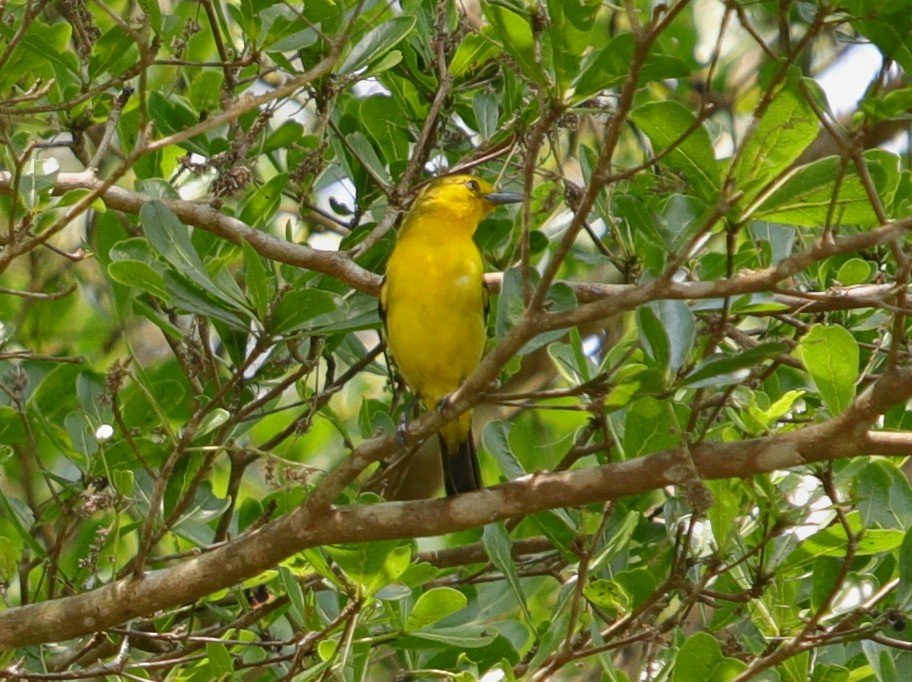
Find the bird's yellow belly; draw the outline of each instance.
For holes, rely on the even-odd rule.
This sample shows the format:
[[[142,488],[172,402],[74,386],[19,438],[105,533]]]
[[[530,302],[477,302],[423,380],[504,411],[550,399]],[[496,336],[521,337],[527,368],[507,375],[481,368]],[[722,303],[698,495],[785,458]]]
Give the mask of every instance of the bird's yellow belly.
[[[409,276],[388,279],[387,339],[399,371],[413,390],[421,395],[424,403],[429,407],[457,388],[479,363],[485,344],[483,268],[477,249],[471,243],[471,249],[456,254],[442,244],[431,250],[400,248],[395,256],[403,258],[401,265],[408,268]]]

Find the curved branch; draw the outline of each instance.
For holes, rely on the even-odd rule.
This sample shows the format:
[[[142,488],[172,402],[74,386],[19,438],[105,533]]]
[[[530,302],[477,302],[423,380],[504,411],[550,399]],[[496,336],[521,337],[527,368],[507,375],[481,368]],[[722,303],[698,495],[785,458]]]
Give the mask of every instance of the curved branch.
[[[567,472],[535,474],[492,488],[450,498],[323,508],[317,515],[310,501],[292,512],[210,552],[173,567],[132,576],[79,595],[0,611],[0,649],[67,639],[114,626],[135,618],[196,600],[250,578],[305,548],[328,544],[439,535],[481,526],[495,521],[555,508],[601,502],[674,485],[692,474],[682,463],[682,449],[675,448],[632,460]],[[883,410],[912,396],[912,370],[884,375],[839,417],[801,430],[733,443],[701,443],[687,448],[698,476],[705,479],[744,477],[810,463],[869,454],[912,455],[912,438],[907,434],[868,432],[868,428]],[[366,442],[358,451],[396,448],[393,436]]]
[[[620,313],[658,299],[673,299],[688,300],[718,298],[771,291],[782,281],[803,271],[815,262],[834,255],[851,253],[900,239],[912,229],[912,217],[907,217],[876,228],[835,240],[819,241],[804,251],[783,260],[773,267],[742,273],[730,278],[720,280],[681,282],[673,280],[654,280],[642,285],[622,285],[584,284],[572,285],[583,305],[578,308],[542,315],[539,332],[575,326]]]
[[[780,281],[798,273],[817,260],[841,253],[848,253],[892,241],[912,230],[912,217],[895,221],[887,225],[831,242],[819,243],[773,267],[744,273],[728,279],[710,281],[654,283],[647,285],[595,283],[575,281],[563,283],[571,287],[583,307],[548,316],[548,328],[568,327],[626,311],[659,298],[704,299],[769,291]],[[337,278],[353,288],[372,295],[379,294],[380,276],[361,267],[347,253],[313,248],[281,239],[251,227],[239,219],[224,214],[205,203],[185,200],[165,199],[164,203],[186,224],[210,232],[236,244],[246,241],[262,256],[284,263],[308,269]],[[89,171],[76,173],[58,173],[53,193],[59,195],[78,189],[100,191],[99,196],[108,208],[136,215],[153,197],[117,186],[103,187],[105,183]],[[817,309],[832,310],[868,306],[873,302],[863,299],[888,295],[889,284],[873,288],[869,285],[867,289],[836,289],[806,296],[817,298]],[[810,312],[814,311],[809,301],[801,301],[794,296],[782,295],[779,302]],[[0,194],[11,193],[13,177],[9,172],[0,171]],[[485,284],[493,291],[499,291],[503,273],[488,273]]]
[[[338,278],[358,290],[376,295],[379,290],[380,277],[358,266],[343,252],[317,249],[280,239],[262,231],[254,229],[242,221],[222,213],[205,203],[184,200],[160,199],[184,223],[210,232],[238,245],[247,240],[260,255],[285,263],[309,269]],[[108,208],[131,214],[138,214],[142,206],[156,198],[117,186],[112,186],[100,192],[100,198]],[[72,190],[81,189],[96,191],[105,184],[90,171],[75,173],[59,173],[53,190],[55,194],[63,194]],[[0,171],[0,193],[11,192],[12,176],[8,172]]]

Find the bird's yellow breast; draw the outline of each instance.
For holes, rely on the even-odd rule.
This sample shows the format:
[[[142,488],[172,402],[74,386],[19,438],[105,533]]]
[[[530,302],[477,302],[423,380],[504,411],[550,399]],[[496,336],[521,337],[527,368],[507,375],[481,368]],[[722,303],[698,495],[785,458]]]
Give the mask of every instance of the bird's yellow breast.
[[[474,370],[481,358],[485,341],[483,260],[472,239],[413,231],[402,235],[388,264],[383,296],[386,309],[387,339],[396,363],[404,379],[429,407],[454,390]]]

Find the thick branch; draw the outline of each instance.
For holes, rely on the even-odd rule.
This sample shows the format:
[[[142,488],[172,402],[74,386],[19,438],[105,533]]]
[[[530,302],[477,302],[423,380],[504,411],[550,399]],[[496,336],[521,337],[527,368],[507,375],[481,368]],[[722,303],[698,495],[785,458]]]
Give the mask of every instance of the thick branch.
[[[358,266],[345,253],[311,248],[274,237],[262,231],[256,230],[239,220],[223,214],[205,203],[190,201],[164,199],[164,203],[186,224],[208,231],[236,244],[248,241],[260,255],[282,262],[323,273],[337,278],[357,289],[375,295],[379,290],[380,277]],[[150,196],[113,185],[101,193],[101,199],[109,209],[117,210],[132,214],[138,214],[143,205],[153,200]],[[87,170],[80,173],[58,173],[54,194],[61,194],[74,189],[96,190],[104,183]],[[10,173],[0,171],[0,193],[8,193],[11,189],[12,178]]]
[[[668,299],[691,300],[717,298],[772,291],[780,282],[801,272],[816,262],[835,255],[852,253],[901,238],[912,229],[912,218],[907,217],[873,229],[835,240],[817,242],[806,250],[783,260],[775,266],[760,270],[744,272],[727,279],[708,281],[681,282],[672,280],[654,280],[642,285],[615,285],[581,284],[575,287],[580,300],[592,300],[578,308],[544,315],[540,321],[539,332],[579,325],[626,311],[655,300]]]
[[[591,305],[550,317],[549,328],[566,327],[615,314],[659,298],[702,299],[769,291],[780,281],[799,272],[815,261],[839,253],[848,253],[893,241],[912,229],[912,218],[906,218],[875,229],[825,244],[820,244],[771,268],[743,273],[729,279],[697,282],[672,282],[663,287],[579,282],[564,282],[574,290],[580,303]],[[208,231],[236,244],[246,241],[264,257],[332,276],[361,291],[375,296],[379,291],[380,277],[356,264],[346,253],[317,249],[283,240],[256,229],[201,202],[180,200],[163,201],[185,224]],[[134,214],[153,198],[144,194],[112,185],[99,195],[108,208]],[[886,294],[887,284],[879,288],[853,291],[847,298],[848,289],[816,294],[826,299],[817,302],[816,309],[830,310],[860,307],[856,297],[878,297]],[[104,184],[89,171],[78,173],[59,173],[53,193],[58,195],[74,189],[96,190]],[[794,297],[782,296],[782,303],[811,312],[815,309],[808,301],[803,304]],[[0,194],[11,192],[12,175],[0,170]],[[502,279],[501,273],[490,273],[486,278],[488,287],[496,291]],[[870,301],[862,301],[862,305],[870,305]]]
[[[561,473],[540,473],[493,488],[445,499],[332,507],[316,516],[305,506],[211,552],[174,567],[131,577],[79,595],[0,611],[0,649],[63,640],[102,629],[198,599],[252,577],[307,547],[336,543],[438,535],[476,527],[499,520],[555,508],[601,502],[672,485],[691,475],[682,470],[680,450],[674,449],[623,462]],[[704,479],[743,477],[815,462],[876,453],[912,455],[912,438],[905,435],[867,432],[870,425],[885,408],[912,397],[912,371],[885,376],[861,395],[855,404],[836,419],[797,431],[735,443],[700,443],[689,448],[697,473]],[[363,444],[378,450],[395,447],[392,436]]]

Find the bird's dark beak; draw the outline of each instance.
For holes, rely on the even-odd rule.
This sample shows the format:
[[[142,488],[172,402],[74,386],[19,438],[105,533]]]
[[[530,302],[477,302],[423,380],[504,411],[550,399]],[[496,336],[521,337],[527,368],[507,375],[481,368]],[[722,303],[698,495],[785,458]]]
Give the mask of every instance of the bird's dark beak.
[[[515,192],[494,192],[483,195],[486,200],[491,203],[496,205],[500,205],[517,203],[521,203],[524,198],[523,194]]]

